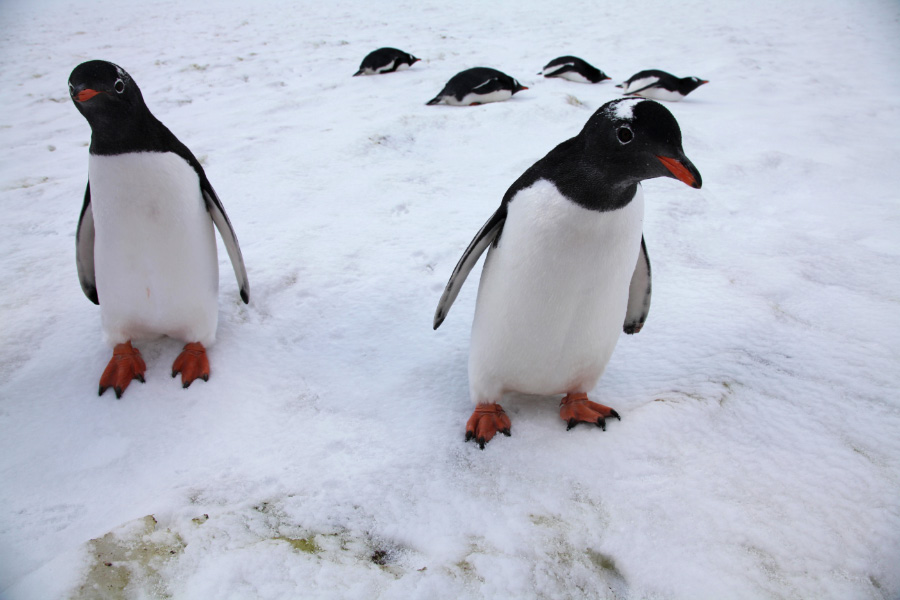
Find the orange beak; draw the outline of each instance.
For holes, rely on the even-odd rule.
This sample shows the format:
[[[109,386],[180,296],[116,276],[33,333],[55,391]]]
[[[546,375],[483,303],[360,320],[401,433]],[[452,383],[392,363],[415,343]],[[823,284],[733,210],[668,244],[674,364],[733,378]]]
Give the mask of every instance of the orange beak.
[[[84,102],[88,100],[101,93],[101,92],[91,89],[86,89],[79,92],[76,96],[76,100],[80,102]]]
[[[676,159],[667,157],[657,156],[660,161],[677,179],[690,186],[696,188],[700,187],[695,177],[681,162]]]

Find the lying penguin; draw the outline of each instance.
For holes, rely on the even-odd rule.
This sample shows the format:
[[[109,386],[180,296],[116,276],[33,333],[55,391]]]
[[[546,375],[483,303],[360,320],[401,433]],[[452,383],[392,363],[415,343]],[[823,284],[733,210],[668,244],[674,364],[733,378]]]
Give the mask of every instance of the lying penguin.
[[[624,82],[615,86],[623,89],[622,93],[628,95],[635,95],[657,100],[672,101],[681,101],[687,95],[709,81],[694,77],[679,78],[666,72],[658,70],[646,70],[637,73]]]
[[[528,89],[520,84],[517,80],[502,72],[495,69],[483,67],[477,67],[462,71],[451,78],[437,96],[425,104],[429,105],[444,104],[455,106],[466,106],[483,104],[507,100],[516,93]]]
[[[167,335],[187,343],[173,364],[172,377],[180,372],[185,389],[197,378],[208,380],[210,369],[205,347],[215,341],[217,324],[218,263],[213,224],[218,228],[233,265],[243,302],[249,302],[249,285],[240,247],[225,210],[196,158],[149,110],[136,83],[120,66],[96,59],[76,66],[69,78],[69,92],[77,109],[87,119],[92,131],[89,153],[89,177],[77,230],[76,263],[84,295],[100,307],[104,338],[113,348],[113,356],[100,379],[99,394],[112,387],[119,398],[134,378],[144,382],[145,364],[133,340]]]
[[[368,54],[363,60],[358,71],[354,75],[354,76],[390,73],[407,69],[421,59],[417,58],[410,54],[395,48],[385,47],[376,50]]]
[[[543,67],[542,71],[537,74],[542,75],[546,78],[561,78],[580,83],[598,83],[611,78],[604,73],[580,58],[572,56],[562,56],[551,61]]]
[[[572,428],[578,423],[594,423],[605,430],[605,419],[619,416],[614,409],[588,400],[587,393],[595,387],[611,356],[622,328],[627,333],[639,332],[648,314],[651,293],[650,265],[642,234],[644,203],[640,181],[667,175],[699,190],[702,176],[683,152],[679,126],[669,111],[654,101],[628,98],[610,101],[598,109],[577,136],[562,143],[527,170],[510,186],[497,210],[476,235],[456,265],[434,315],[434,329],[441,325],[467,276],[483,252],[489,249],[482,272],[472,329],[469,363],[470,397],[477,406],[466,426],[466,440],[475,440],[482,448],[498,431],[510,436],[511,423],[499,403],[506,392],[546,395],[565,394],[560,403],[560,417]]]

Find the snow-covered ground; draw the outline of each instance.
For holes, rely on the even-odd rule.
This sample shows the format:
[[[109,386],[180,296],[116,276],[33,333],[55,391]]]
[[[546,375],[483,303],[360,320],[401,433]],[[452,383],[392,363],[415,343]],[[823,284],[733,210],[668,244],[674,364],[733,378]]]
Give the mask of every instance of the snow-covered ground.
[[[609,2],[258,2],[4,0],[0,6],[0,280],[0,597],[13,599],[118,597],[139,598],[897,598],[900,594],[900,272],[900,5],[891,1]],[[654,275],[653,307],[643,332],[623,338],[594,396],[623,415],[604,432],[583,425],[566,433],[554,398],[507,398],[513,436],[494,439],[483,452],[462,438],[469,412],[466,363],[478,273],[473,273],[443,327],[432,332],[432,313],[459,255],[520,173],[562,140],[576,134],[594,110],[617,95],[614,84],[647,67],[711,80],[671,110],[682,125],[685,151],[704,176],[700,192],[668,178],[647,182],[645,232]],[[219,342],[211,348],[212,378],[185,391],[167,373],[181,344],[167,339],[139,345],[148,365],[147,384],[133,383],[120,401],[95,393],[110,352],[101,342],[99,310],[82,295],[75,270],[74,233],[86,178],[89,128],[66,95],[71,68],[93,57],[112,60],[132,73],[153,112],[200,157],[234,224],[249,268],[251,303],[243,305],[222,247]],[[454,73],[472,66],[498,67],[531,88],[507,102],[469,108],[424,106]],[[534,73],[563,53],[581,56],[614,78],[598,86],[538,78]],[[387,44],[424,58],[407,72],[351,78],[366,53]]]

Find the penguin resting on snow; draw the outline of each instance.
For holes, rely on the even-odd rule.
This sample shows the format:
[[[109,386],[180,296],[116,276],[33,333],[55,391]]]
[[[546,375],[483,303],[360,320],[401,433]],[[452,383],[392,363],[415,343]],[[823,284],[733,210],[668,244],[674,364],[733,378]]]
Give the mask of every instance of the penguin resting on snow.
[[[78,111],[87,119],[92,131],[89,153],[89,175],[76,235],[76,259],[79,278],[85,295],[100,308],[105,341],[114,347],[113,356],[100,379],[99,394],[112,387],[119,398],[133,378],[144,382],[145,364],[138,349],[132,346],[132,340],[166,335],[187,342],[173,364],[172,377],[180,372],[185,389],[196,379],[209,380],[209,364],[204,347],[215,341],[217,323],[218,263],[213,225],[217,226],[232,263],[243,302],[249,302],[249,285],[238,241],[224,209],[197,159],[149,110],[135,81],[120,66],[96,59],[76,66],[69,78],[69,92]]]
[[[651,99],[669,101],[681,101],[687,95],[701,85],[708,83],[708,81],[693,77],[678,78],[666,72],[658,70],[646,70],[638,73],[616,87],[623,89],[622,93],[628,95],[636,95]]]
[[[429,105],[444,104],[455,106],[466,106],[483,104],[507,100],[520,91],[529,89],[520,84],[517,80],[502,72],[495,69],[483,67],[476,67],[460,72],[452,77],[437,96],[425,104]]]
[[[441,325],[467,276],[483,252],[488,250],[480,281],[472,329],[469,368],[470,395],[476,407],[466,426],[466,440],[475,440],[481,448],[499,432],[510,435],[511,422],[498,403],[506,392],[546,395],[564,394],[559,413],[570,429],[578,423],[593,423],[605,429],[605,418],[619,417],[615,410],[588,400],[587,393],[595,387],[611,356],[621,329],[628,333],[639,332],[648,314],[650,299],[650,265],[642,234],[644,203],[640,181],[663,176],[675,178],[699,190],[702,176],[684,154],[679,126],[669,111],[656,102],[632,98],[610,101],[597,110],[577,136],[562,143],[527,170],[510,186],[496,212],[491,216],[466,249],[450,277],[434,316],[434,329]]]
[[[582,59],[572,56],[562,56],[551,61],[546,65],[538,75],[542,75],[546,78],[563,78],[574,82],[585,83],[598,83],[611,78],[600,70],[594,67]]]
[[[407,69],[421,59],[417,58],[410,54],[394,48],[387,47],[376,50],[368,54],[363,60],[358,71],[352,76],[381,74],[394,72]]]

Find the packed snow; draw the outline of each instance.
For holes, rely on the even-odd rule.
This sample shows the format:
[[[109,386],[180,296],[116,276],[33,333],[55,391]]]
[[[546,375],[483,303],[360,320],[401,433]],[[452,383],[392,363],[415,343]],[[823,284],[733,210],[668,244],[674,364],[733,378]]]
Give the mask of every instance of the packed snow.
[[[727,1],[547,2],[257,2],[4,0],[0,7],[0,82],[2,86],[0,196],[0,598],[897,598],[900,594],[900,172],[900,5],[886,0]],[[653,304],[642,332],[622,338],[592,398],[617,409],[623,420],[566,431],[554,397],[509,397],[512,437],[497,437],[483,450],[463,440],[470,404],[466,368],[478,274],[473,272],[440,330],[431,330],[434,309],[458,257],[518,176],[557,144],[576,134],[600,105],[619,96],[614,84],[649,67],[711,80],[681,102],[667,105],[682,126],[685,152],[704,177],[701,191],[667,178],[645,183],[645,235],[653,271]],[[212,377],[185,390],[168,373],[182,343],[166,339],[138,344],[148,365],[145,385],[134,381],[120,400],[96,390],[111,350],[103,343],[98,309],[81,293],[75,267],[75,229],[87,175],[89,127],[68,99],[67,77],[77,64],[97,57],[119,64],[133,76],[153,112],[200,158],[237,231],[250,277],[251,303],[243,305],[221,242],[218,340],[209,350]],[[476,65],[500,69],[530,87],[508,101],[477,107],[424,106],[453,74]],[[614,80],[588,86],[535,75],[549,59],[577,55],[611,75]],[[405,72],[352,78],[368,51],[394,46],[423,59]]]

